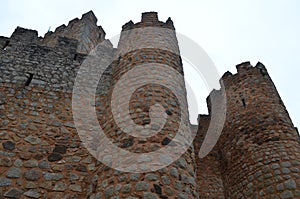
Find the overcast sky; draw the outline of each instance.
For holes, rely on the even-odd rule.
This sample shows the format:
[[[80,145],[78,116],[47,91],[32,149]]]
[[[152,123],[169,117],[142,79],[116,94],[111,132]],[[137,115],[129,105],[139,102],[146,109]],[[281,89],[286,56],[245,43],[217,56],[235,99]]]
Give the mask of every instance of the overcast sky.
[[[93,10],[98,19],[98,25],[102,26],[106,32],[108,39],[120,33],[121,26],[130,20],[134,22],[140,21],[141,13],[148,11],[158,11],[160,20],[164,21],[170,16],[174,22],[176,31],[187,36],[199,44],[208,54],[215,64],[221,76],[226,71],[236,72],[235,65],[245,61],[250,61],[254,66],[259,60],[266,66],[290,114],[295,125],[300,127],[300,114],[299,110],[300,92],[300,55],[300,1],[296,0],[199,0],[192,1],[158,0],[145,1],[139,0],[108,0],[104,1],[94,0],[74,0],[70,1],[54,0],[49,1],[35,0],[1,0],[0,17],[1,22],[0,35],[9,37],[17,26],[38,30],[40,36],[44,35],[51,26],[52,32],[57,27],[76,17],[80,18],[83,13]],[[204,101],[209,91],[201,82],[197,83],[188,67],[185,72],[187,80],[192,83],[193,90],[197,89],[197,96],[201,105],[200,112],[207,113]]]

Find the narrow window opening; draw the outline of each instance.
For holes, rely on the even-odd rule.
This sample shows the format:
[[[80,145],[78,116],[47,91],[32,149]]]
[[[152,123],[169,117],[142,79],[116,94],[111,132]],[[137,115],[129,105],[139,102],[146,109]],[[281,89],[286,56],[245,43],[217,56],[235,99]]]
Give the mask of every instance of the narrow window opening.
[[[9,44],[9,41],[6,41],[4,46],[3,46],[2,50],[6,50],[6,48]]]
[[[244,98],[242,98],[242,103],[244,107],[246,107],[246,103]]]
[[[79,55],[75,54],[73,60],[77,60],[77,56]]]
[[[93,193],[95,193],[97,189],[97,184],[96,182],[93,186]]]
[[[26,81],[25,86],[29,86],[29,85],[31,82],[33,78],[33,74],[30,73],[29,76],[28,80]]]

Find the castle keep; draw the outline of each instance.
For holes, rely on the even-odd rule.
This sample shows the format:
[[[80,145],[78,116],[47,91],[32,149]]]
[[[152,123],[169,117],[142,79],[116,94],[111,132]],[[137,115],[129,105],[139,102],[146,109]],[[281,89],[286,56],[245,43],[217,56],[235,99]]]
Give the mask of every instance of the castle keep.
[[[157,12],[142,13],[142,21],[134,24],[131,20],[123,26],[117,49],[113,47],[109,40],[105,39],[105,32],[102,27],[97,25],[97,19],[91,10],[79,19],[72,19],[67,26],[62,25],[53,32],[46,33],[44,37],[38,37],[37,31],[17,27],[10,38],[0,36],[0,198],[81,198],[98,199],[102,198],[155,199],[177,198],[181,199],[198,198],[272,198],[277,199],[300,198],[300,149],[298,133],[264,65],[258,62],[254,67],[248,62],[237,65],[237,74],[226,72],[220,79],[221,90],[213,90],[207,99],[209,115],[199,115],[198,126],[189,125],[183,66],[173,23],[170,18],[163,22],[158,20]],[[181,129],[180,120],[185,124],[181,133],[188,138],[191,131],[196,136],[191,145],[173,162],[169,164],[169,156],[164,155],[150,156],[140,156],[136,161],[128,160],[128,172],[115,170],[119,163],[105,164],[94,157],[88,149],[94,149],[105,144],[102,139],[89,139],[86,144],[76,128],[80,125],[84,126],[88,119],[82,117],[78,124],[74,124],[73,104],[72,94],[77,74],[81,73],[80,68],[91,57],[90,52],[96,53],[102,62],[111,63],[105,70],[98,84],[94,103],[88,105],[95,110],[99,124],[103,129],[107,137],[122,149],[136,154],[151,153],[168,146],[181,146],[175,134]],[[138,82],[147,78],[150,73],[162,82],[167,79],[177,92],[156,83],[149,83],[133,91],[129,103],[129,115],[125,115],[121,107],[116,113],[125,123],[131,120],[141,128],[159,129],[159,133],[152,135],[143,130],[143,137],[137,137],[124,132],[113,116],[114,108],[112,104],[114,89],[125,74],[143,63],[150,67],[137,76],[132,76],[132,82]],[[142,169],[148,169],[144,163],[155,162],[167,162],[167,166],[148,172],[133,172]],[[160,104],[166,112],[156,117],[151,116],[151,107]],[[100,158],[108,160],[125,158],[110,151],[104,151],[106,156]],[[150,68],[155,65],[168,67],[171,69],[157,71]],[[213,148],[205,154],[206,144],[217,141]],[[222,125],[222,131],[219,138],[216,131],[218,125]],[[222,113],[225,118],[224,126],[218,119]],[[128,85],[122,84],[119,91],[128,90]],[[161,129],[157,128],[162,120],[166,121]],[[88,136],[90,130],[83,128]],[[214,132],[208,136],[209,128]],[[84,81],[92,81],[92,76]]]

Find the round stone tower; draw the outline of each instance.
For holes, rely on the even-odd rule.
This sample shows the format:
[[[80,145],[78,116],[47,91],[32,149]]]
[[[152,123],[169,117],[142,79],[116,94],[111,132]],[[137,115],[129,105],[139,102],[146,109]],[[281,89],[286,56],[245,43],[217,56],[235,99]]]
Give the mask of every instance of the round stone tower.
[[[233,75],[229,72],[225,73],[222,78],[223,84],[222,89],[225,88],[227,99],[227,113],[225,127],[218,143],[221,160],[220,161],[224,189],[225,198],[300,198],[300,151],[299,138],[297,132],[279,95],[266,69],[263,64],[259,63],[254,67],[248,62],[237,65],[238,74]]]
[[[96,191],[103,194],[105,198],[115,197],[126,198],[198,198],[195,179],[195,156],[192,144],[192,135],[189,128],[188,112],[185,87],[182,64],[174,26],[170,18],[165,22],[159,21],[156,12],[142,13],[142,21],[134,24],[131,20],[123,26],[116,54],[112,65],[112,81],[109,95],[104,101],[105,107],[100,119],[100,123],[106,134],[120,150],[117,154],[108,150],[102,158],[107,162],[106,166],[100,167],[97,172],[99,179]]]

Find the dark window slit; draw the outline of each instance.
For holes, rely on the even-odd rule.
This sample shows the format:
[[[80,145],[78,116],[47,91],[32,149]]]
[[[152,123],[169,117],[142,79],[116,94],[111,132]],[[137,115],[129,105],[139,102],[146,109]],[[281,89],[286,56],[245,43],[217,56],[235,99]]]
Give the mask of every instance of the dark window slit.
[[[246,103],[244,98],[242,98],[242,103],[244,107],[246,107]]]
[[[79,55],[75,54],[73,60],[77,60],[77,56]]]
[[[33,78],[33,74],[29,74],[29,77],[25,84],[25,86],[29,86],[29,85],[31,82]]]

